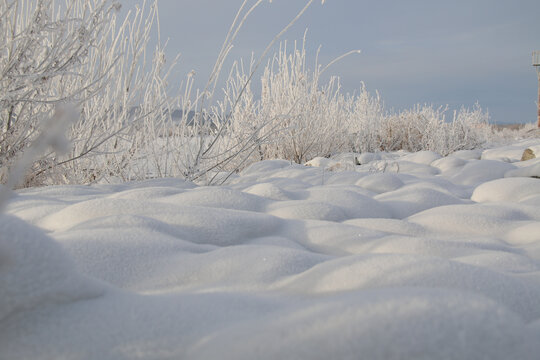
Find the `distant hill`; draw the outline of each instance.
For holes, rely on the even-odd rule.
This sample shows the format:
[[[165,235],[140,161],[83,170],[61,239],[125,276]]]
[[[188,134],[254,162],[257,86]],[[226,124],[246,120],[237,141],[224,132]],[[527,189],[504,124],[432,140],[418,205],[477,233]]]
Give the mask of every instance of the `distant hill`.
[[[180,109],[176,109],[172,111],[171,116],[173,121],[181,123],[179,122],[186,121],[187,126],[191,126],[193,125],[196,118],[197,114],[196,112],[192,110],[184,114],[184,111]],[[203,114],[201,122],[204,124],[210,121],[214,127],[215,125],[213,120],[213,116],[205,113],[206,114]],[[186,118],[186,120],[184,120],[184,115]]]
[[[197,114],[198,113],[192,110],[186,113],[181,109],[174,109],[171,114],[172,121],[176,123],[181,123],[184,119],[184,115],[186,119],[186,125],[191,126],[194,124]],[[136,106],[130,108],[129,115],[129,119],[135,119],[140,113],[140,108]],[[216,123],[213,120],[213,116],[206,113],[202,117],[202,123],[205,124],[209,121],[211,121],[214,128]],[[163,114],[167,114],[168,110],[165,110]]]

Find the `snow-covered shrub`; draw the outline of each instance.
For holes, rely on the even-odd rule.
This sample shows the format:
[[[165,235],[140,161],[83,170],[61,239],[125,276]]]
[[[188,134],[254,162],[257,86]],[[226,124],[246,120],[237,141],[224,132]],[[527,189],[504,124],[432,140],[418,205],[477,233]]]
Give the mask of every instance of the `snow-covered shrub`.
[[[363,84],[358,94],[345,96],[341,91],[338,77],[333,77],[326,83],[321,82],[322,67],[316,63],[313,71],[306,64],[305,47],[288,52],[286,44],[282,44],[279,50],[265,68],[261,78],[260,98],[256,98],[249,83],[245,90],[243,87],[252,71],[253,61],[247,66],[242,62],[235,65],[227,83],[225,100],[221,104],[220,113],[227,118],[227,131],[230,148],[240,149],[245,153],[240,162],[231,162],[234,169],[255,161],[278,158],[303,163],[317,157],[327,157],[340,152],[369,152],[402,150],[411,151],[430,150],[445,155],[458,150],[476,148],[485,142],[489,131],[488,114],[477,105],[471,110],[464,108],[455,113],[451,122],[446,119],[447,107],[436,108],[432,105],[418,105],[410,109],[394,112],[386,110],[379,94],[372,95]],[[234,99],[238,99],[236,106],[231,105]],[[223,109],[233,109],[229,113]]]
[[[261,160],[275,158],[286,159],[301,163],[318,156],[329,156],[337,152],[347,150],[350,100],[341,93],[339,80],[334,76],[325,84],[321,84],[320,79],[323,68],[317,63],[314,70],[309,70],[306,64],[306,52],[304,47],[299,49],[295,46],[290,53],[287,49],[287,44],[283,43],[275,55],[265,68],[261,80],[261,94],[260,99],[255,100],[251,89],[243,93],[239,104],[230,115],[230,133],[240,144],[250,137],[257,142],[256,149],[253,153],[253,160]],[[238,87],[244,80],[246,76],[242,66],[237,66],[229,83],[230,94],[236,94]],[[253,137],[253,133],[259,134]]]
[[[87,183],[104,181],[133,180],[154,177],[179,176],[192,180],[211,179],[214,173],[244,164],[248,159],[239,156],[256,148],[257,131],[249,131],[253,126],[244,129],[248,136],[231,133],[230,114],[236,112],[248,88],[254,72],[278,39],[307,9],[314,1],[309,0],[293,19],[270,43],[259,59],[238,85],[236,94],[226,94],[226,99],[216,106],[215,94],[224,63],[245,20],[264,0],[243,1],[225,39],[205,88],[201,91],[193,89],[193,75],[188,75],[177,96],[171,97],[167,94],[169,73],[166,67],[162,48],[147,49],[157,15],[157,1],[149,5],[144,1],[124,18],[118,18],[119,4],[112,0],[75,0],[59,5],[53,0],[5,0],[0,3],[0,30],[5,40],[0,45],[0,103],[2,112],[0,142],[0,181],[5,183],[9,169],[44,129],[42,125],[51,115],[56,105],[68,103],[78,110],[76,119],[66,132],[72,146],[66,154],[61,156],[46,150],[33,162],[22,186],[59,183]],[[178,107],[183,114],[181,121],[173,121],[171,114]]]
[[[300,163],[307,161],[318,156],[327,157],[337,152],[346,151],[348,143],[348,128],[350,101],[341,92],[338,77],[331,77],[327,83],[321,84],[322,65],[316,63],[314,69],[310,71],[307,66],[305,48],[299,49],[295,47],[289,55],[285,44],[266,69],[262,77],[263,90],[261,96],[261,102],[264,112],[270,120],[268,126],[275,130],[273,135],[264,146],[266,154],[265,158],[284,158]]]
[[[262,146],[269,143],[273,134],[279,129],[276,123],[285,118],[290,118],[290,113],[279,114],[271,118],[270,108],[266,105],[264,100],[255,101],[251,90],[252,80],[263,61],[279,39],[305,12],[315,0],[308,0],[305,5],[296,15],[269,43],[258,59],[252,58],[248,70],[240,64],[235,64],[229,73],[222,97],[216,98],[218,81],[221,75],[225,61],[234,41],[245,21],[249,16],[264,0],[257,0],[251,5],[245,0],[238,11],[226,37],[206,86],[201,92],[197,91],[195,96],[191,97],[191,86],[186,86],[186,93],[180,97],[180,102],[187,105],[188,110],[195,109],[195,115],[189,126],[184,126],[182,131],[173,131],[176,135],[167,139],[166,153],[171,155],[174,160],[167,165],[174,167],[170,174],[177,174],[189,180],[210,184],[215,183],[217,179],[225,179],[229,177],[224,172],[231,174],[254,161],[263,158],[267,151],[261,152]],[[179,106],[186,111],[186,106]]]
[[[486,143],[491,132],[491,128],[489,124],[489,113],[483,110],[477,102],[472,109],[462,107],[458,112],[454,112],[453,120],[446,124],[446,143],[442,142],[438,149],[433,149],[443,155],[446,155],[455,151],[472,149],[477,148]]]
[[[506,125],[508,126],[500,125],[492,125],[492,132],[487,134],[487,142],[489,146],[494,146],[511,143],[521,139],[534,137],[538,136],[538,129],[537,125],[534,121],[533,123],[522,124]]]
[[[148,57],[146,49],[156,14],[156,4],[148,5],[144,3],[118,22],[119,3],[108,0],[73,0],[60,5],[52,0],[8,0],[0,2],[0,31],[2,38],[0,45],[0,106],[1,110],[0,163],[4,175],[0,181],[5,182],[6,169],[10,168],[21,154],[43,131],[48,131],[43,126],[45,119],[53,118],[52,113],[57,105],[72,104],[78,112],[76,121],[67,129],[67,135],[72,144],[70,151],[61,157],[46,149],[33,163],[24,180],[24,186],[52,183],[89,182],[111,174],[124,175],[129,161],[146,137],[143,122],[148,119],[157,120],[166,115],[168,100],[164,92],[166,76],[162,49],[157,48],[152,59]]]
[[[233,171],[260,160],[279,158],[301,163],[317,157],[327,157],[339,152],[346,151],[351,147],[350,120],[351,109],[354,105],[353,98],[342,94],[338,77],[331,77],[325,84],[321,83],[321,76],[328,66],[324,67],[315,62],[314,70],[310,70],[306,63],[305,38],[300,49],[295,42],[292,52],[288,50],[286,42],[281,44],[278,50],[267,64],[262,72],[260,86],[260,98],[255,97],[250,80],[257,65],[253,58],[247,66],[242,60],[234,65],[226,84],[224,99],[217,104],[218,118],[225,119],[226,128],[222,143],[228,151],[222,151],[220,156],[227,160],[232,154],[232,150],[240,152],[239,156],[230,161],[221,161],[220,170]]]
[[[410,109],[395,112],[386,110],[379,93],[371,94],[363,84],[359,92],[353,95],[343,95],[339,83],[339,78],[333,76],[325,84],[320,79],[325,69],[316,62],[312,71],[307,65],[305,46],[288,51],[284,42],[262,73],[260,85],[260,98],[256,97],[249,81],[254,65],[253,59],[248,65],[241,61],[234,65],[226,85],[224,100],[220,102],[218,108],[219,118],[226,119],[227,149],[234,149],[244,154],[219,169],[226,170],[237,169],[256,161],[278,158],[303,163],[317,157],[327,157],[340,152],[371,152],[404,150],[411,151],[430,150],[445,155],[458,150],[476,148],[486,141],[489,130],[487,113],[482,111],[478,104],[471,110],[464,108],[455,113],[451,122],[446,119],[447,107],[436,108],[432,105],[418,105]]]
[[[364,91],[356,100],[355,112],[352,116],[355,120],[357,143],[355,148],[363,152],[389,151],[404,150],[412,152],[424,150],[430,150],[445,155],[458,150],[471,149],[479,146],[487,140],[487,135],[490,131],[488,123],[489,116],[487,112],[483,112],[477,103],[472,110],[461,107],[460,112],[454,112],[453,120],[447,121],[446,117],[447,107],[436,108],[432,105],[417,105],[410,109],[403,110],[397,113],[385,111],[383,106],[378,97],[371,97]]]
[[[355,152],[370,152],[379,151],[382,147],[382,138],[379,133],[381,127],[387,120],[386,110],[379,94],[372,95],[363,83],[360,91],[354,99],[352,108],[350,114],[351,119],[349,123],[350,127],[350,135],[351,150]]]

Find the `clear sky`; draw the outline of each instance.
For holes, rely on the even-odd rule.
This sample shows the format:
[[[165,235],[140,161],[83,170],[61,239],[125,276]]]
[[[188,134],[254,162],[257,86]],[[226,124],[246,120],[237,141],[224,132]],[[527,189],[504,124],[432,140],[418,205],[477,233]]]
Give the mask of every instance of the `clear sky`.
[[[353,92],[363,81],[370,91],[379,91],[387,107],[401,109],[418,103],[449,104],[451,108],[458,108],[462,105],[472,106],[477,100],[483,108],[488,108],[495,123],[536,122],[537,78],[531,63],[532,50],[540,50],[540,0],[327,0],[324,5],[318,0],[284,38],[290,41],[301,39],[304,31],[308,27],[308,44],[311,55],[322,44],[321,60],[327,61],[349,50],[360,49],[362,54],[350,57],[333,66],[328,72],[341,77],[344,91]],[[203,86],[230,24],[242,0],[159,0],[161,36],[168,39],[168,58],[180,53],[179,73],[195,70],[199,86]],[[273,0],[264,2],[249,19],[236,42],[232,58],[249,58],[252,51],[259,55],[267,44],[307,1],[304,0]],[[308,63],[314,64],[314,57],[310,56]]]

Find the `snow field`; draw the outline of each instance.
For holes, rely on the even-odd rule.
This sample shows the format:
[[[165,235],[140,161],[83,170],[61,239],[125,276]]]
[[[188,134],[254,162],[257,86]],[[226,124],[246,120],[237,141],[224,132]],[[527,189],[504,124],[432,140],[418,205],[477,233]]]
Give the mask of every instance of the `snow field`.
[[[357,166],[351,154],[331,159],[314,159],[307,167],[276,159],[254,164],[219,187],[201,187],[175,178],[111,185],[46,187],[17,191],[0,220],[0,359],[214,359],[331,359],[537,359],[540,352],[540,184],[537,159],[519,162],[518,149],[540,145],[540,140],[527,140],[513,145],[481,151],[461,151],[443,158],[432,152],[363,154]]]

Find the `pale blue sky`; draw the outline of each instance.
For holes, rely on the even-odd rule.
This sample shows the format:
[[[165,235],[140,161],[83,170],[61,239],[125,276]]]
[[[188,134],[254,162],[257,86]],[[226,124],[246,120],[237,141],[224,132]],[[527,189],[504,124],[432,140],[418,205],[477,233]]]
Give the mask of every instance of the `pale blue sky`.
[[[321,59],[327,61],[351,49],[362,49],[361,55],[351,57],[335,65],[329,72],[341,77],[344,90],[352,93],[364,81],[370,91],[379,90],[387,107],[404,108],[419,103],[449,104],[453,109],[462,105],[471,106],[477,101],[491,112],[493,122],[532,122],[536,120],[537,78],[531,63],[531,52],[536,49],[540,50],[540,0],[458,0],[450,1],[428,0],[327,0],[323,6],[317,0],[304,16],[283,38],[290,40],[300,39],[308,26],[308,41],[311,55],[318,46],[322,45]],[[168,55],[183,54],[177,70],[184,73],[193,69],[197,71],[198,85],[202,87],[241,0],[159,0],[162,38],[169,38]],[[236,43],[232,58],[249,57],[252,51],[259,54],[273,37],[295,14],[305,4],[306,0],[274,0],[265,3],[249,18]],[[307,61],[314,63],[314,56]]]

